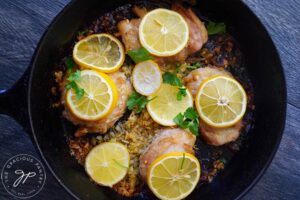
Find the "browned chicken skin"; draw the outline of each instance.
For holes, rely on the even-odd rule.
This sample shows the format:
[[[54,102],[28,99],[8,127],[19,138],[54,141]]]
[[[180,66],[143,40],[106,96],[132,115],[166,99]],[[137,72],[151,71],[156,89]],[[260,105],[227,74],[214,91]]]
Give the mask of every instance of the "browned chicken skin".
[[[116,85],[118,90],[119,96],[118,103],[115,109],[110,114],[103,118],[99,120],[95,121],[86,121],[79,119],[75,116],[66,108],[63,114],[66,118],[74,124],[76,125],[80,125],[80,128],[76,131],[75,136],[79,137],[87,134],[88,133],[106,133],[108,129],[112,127],[117,121],[119,119],[122,117],[126,110],[126,102],[128,98],[132,91],[132,87],[130,82],[122,72],[116,72],[108,75],[112,78],[112,79]]]
[[[216,146],[220,146],[232,141],[234,141],[239,137],[241,128],[243,127],[243,125],[242,121],[237,122],[236,124],[230,127],[226,128],[215,128],[208,125],[202,121],[201,120],[200,125],[201,134],[203,138],[208,144]]]
[[[194,153],[193,148],[194,145],[196,140],[196,137],[189,132],[179,128],[173,129],[169,128],[167,129],[163,129],[159,131],[158,132],[150,145],[148,146],[140,157],[140,174],[143,179],[146,180],[147,172],[152,162],[158,157],[165,154],[172,152],[183,152]]]
[[[199,87],[203,81],[213,76],[220,75],[226,75],[231,76],[231,74],[223,69],[214,67],[204,67],[206,68],[201,68],[191,71],[187,76],[183,78],[183,82],[185,86],[186,86],[193,96],[194,98],[196,94],[199,88]]]
[[[130,20],[127,19],[120,21],[117,26],[122,38],[122,40],[125,45],[126,52],[130,50],[132,50],[139,49],[141,46],[139,39],[139,37],[138,28],[141,20],[139,19],[134,19]]]
[[[207,42],[208,38],[208,34],[206,29],[204,25],[194,12],[190,9],[192,8],[187,9],[182,6],[178,4],[173,4],[171,9],[177,12],[183,16],[187,23],[189,28],[189,39],[188,46],[179,53],[178,58],[180,61],[184,61],[187,57],[187,56],[196,52],[200,50],[205,43]]]
[[[190,32],[188,45],[179,53],[171,57],[165,58],[157,58],[157,63],[163,63],[166,61],[177,61],[184,62],[188,56],[200,50],[207,41],[208,37],[207,31],[204,25],[194,12],[190,9],[187,9],[178,4],[174,4],[172,7],[173,10],[181,14],[185,19],[189,27]],[[129,20],[125,19],[118,23],[118,28],[122,38],[122,40],[125,45],[126,51],[137,49],[141,47],[139,40],[139,35],[138,30],[140,22],[140,19],[135,19]],[[137,16],[142,17],[147,13],[147,9],[134,6],[133,11]]]
[[[201,134],[203,138],[207,143],[212,145],[219,146],[223,145],[229,142],[231,142],[235,140],[239,137],[241,129],[243,126],[242,121],[240,121],[236,124],[230,127],[226,128],[215,128],[210,126],[206,124],[202,121],[200,121],[200,126]],[[195,97],[196,94],[202,82],[208,78],[213,76],[220,75],[226,75],[232,77],[231,73],[228,72],[223,69],[218,68],[214,67],[203,67],[205,68],[201,68],[191,71],[183,80],[183,81],[185,85],[194,97]]]

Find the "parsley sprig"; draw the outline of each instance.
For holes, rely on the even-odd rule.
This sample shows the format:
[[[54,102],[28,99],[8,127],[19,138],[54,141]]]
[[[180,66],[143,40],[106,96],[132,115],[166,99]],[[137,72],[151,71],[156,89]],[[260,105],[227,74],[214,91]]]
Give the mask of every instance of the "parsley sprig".
[[[78,32],[78,36],[82,36],[86,35],[89,31],[90,30],[86,29]]]
[[[209,35],[221,34],[226,32],[226,25],[223,23],[217,23],[210,21],[209,21],[207,26],[207,30]]]
[[[150,54],[146,49],[142,47],[143,48],[140,48],[136,50],[132,50],[128,51],[128,54],[129,56],[136,64],[140,62],[149,60],[153,60],[153,58]]]
[[[194,63],[196,64],[189,65],[188,64],[187,69],[191,69],[192,70],[197,69],[202,67],[204,66],[200,63]]]
[[[198,136],[199,134],[199,116],[197,112],[191,107],[184,112],[184,114],[180,113],[176,116],[173,120],[178,126],[184,129],[188,129],[187,128],[195,135]]]
[[[72,89],[74,90],[76,95],[76,99],[78,100],[82,98],[85,92],[84,89],[81,88],[77,85],[76,81],[80,81],[81,74],[80,70],[78,70],[70,74],[68,78],[66,79],[70,82],[68,84],[67,82],[66,88],[67,90]]]
[[[139,113],[144,109],[148,102],[149,102],[154,99],[148,100],[146,96],[141,95],[135,91],[133,91],[131,95],[129,97],[126,103],[128,109],[131,110],[135,109],[136,113]]]
[[[65,63],[66,67],[69,72],[75,67],[75,62],[74,62],[72,57],[68,57],[67,59],[66,57]]]
[[[176,74],[173,74],[169,72],[165,72],[163,75],[163,82],[174,86],[178,86],[179,90],[177,94],[177,100],[179,101],[183,99],[187,94],[186,89],[183,85],[181,81],[177,76]]]

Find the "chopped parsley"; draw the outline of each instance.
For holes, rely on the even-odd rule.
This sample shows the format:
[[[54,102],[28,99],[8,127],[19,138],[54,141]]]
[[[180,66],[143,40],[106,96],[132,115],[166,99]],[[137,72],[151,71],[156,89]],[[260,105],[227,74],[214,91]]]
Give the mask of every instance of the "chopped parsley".
[[[67,70],[70,71],[74,68],[75,64],[72,58],[73,57],[68,57],[67,59],[66,57],[65,63]]]
[[[82,31],[80,31],[78,32],[78,36],[82,36],[86,35],[89,31],[90,30],[86,29]]]
[[[117,161],[118,160],[113,159],[113,160],[118,166],[127,170],[129,168],[125,166]]]
[[[178,101],[183,100],[181,99],[187,95],[187,93],[186,89],[183,85],[181,81],[177,76],[176,74],[173,74],[169,72],[165,72],[163,75],[163,82],[174,86],[178,86],[179,90],[177,94],[177,99]]]
[[[177,74],[173,74],[169,72],[165,72],[163,75],[163,82],[174,86],[182,87],[182,84],[180,80],[176,75]]]
[[[135,109],[137,113],[139,113],[144,109],[148,102],[152,101],[150,100],[148,100],[146,96],[141,95],[138,93],[134,91],[129,97],[126,103],[128,109],[131,110]]]
[[[143,61],[152,60],[153,58],[150,54],[146,49],[142,47],[143,48],[140,48],[136,50],[132,50],[128,51],[128,54],[129,56],[136,64]]]
[[[226,32],[226,25],[223,23],[217,23],[210,21],[209,22],[207,26],[207,30],[209,35],[221,34]]]
[[[183,156],[180,169],[181,171],[183,168],[183,167],[185,159],[185,153],[183,153]]]
[[[220,161],[221,162],[225,165],[227,162],[228,161],[224,158],[221,158]]]
[[[80,70],[78,70],[74,72],[70,74],[70,75],[67,80],[71,82],[74,81],[79,81],[80,79],[81,74]]]
[[[177,100],[180,101],[184,98],[182,97],[185,97],[187,94],[186,88],[185,87],[181,87],[180,89],[179,87],[179,90],[177,94]]]
[[[78,70],[74,72],[70,74],[70,75],[67,80],[70,82],[68,84],[67,82],[66,88],[67,90],[72,89],[75,91],[76,97],[77,100],[81,99],[83,96],[85,91],[77,85],[76,81],[80,81],[81,72]]]
[[[184,129],[188,129],[187,128],[195,135],[198,136],[199,134],[199,116],[197,112],[191,107],[184,112],[184,114],[180,113],[176,116],[173,120],[178,126]]]
[[[188,64],[187,69],[193,69],[191,70],[196,69],[203,67],[204,66],[200,63],[194,63],[196,64],[189,65]]]

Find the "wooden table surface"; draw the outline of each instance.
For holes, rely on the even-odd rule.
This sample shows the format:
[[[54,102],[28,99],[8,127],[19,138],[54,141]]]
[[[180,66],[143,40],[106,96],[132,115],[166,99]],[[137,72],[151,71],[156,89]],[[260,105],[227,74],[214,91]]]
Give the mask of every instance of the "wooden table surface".
[[[269,199],[289,199],[293,200],[300,199],[300,74],[300,0],[243,0],[259,17],[270,33],[280,53],[286,76],[288,91],[288,99],[286,127],[280,147],[270,167],[259,182],[243,199],[250,199],[260,200]],[[0,67],[1,71],[0,80],[0,90],[10,88],[22,74],[28,65],[37,44],[44,31],[52,20],[57,14],[70,0],[0,0]],[[17,123],[8,116],[0,115],[0,167],[4,165],[5,161],[16,154],[25,153],[38,156],[29,137]],[[48,171],[47,174],[47,180],[43,190],[36,196],[32,199],[62,199],[67,200],[72,199],[69,195],[56,181]],[[14,199],[9,194],[4,191],[2,184],[0,184],[0,199]]]

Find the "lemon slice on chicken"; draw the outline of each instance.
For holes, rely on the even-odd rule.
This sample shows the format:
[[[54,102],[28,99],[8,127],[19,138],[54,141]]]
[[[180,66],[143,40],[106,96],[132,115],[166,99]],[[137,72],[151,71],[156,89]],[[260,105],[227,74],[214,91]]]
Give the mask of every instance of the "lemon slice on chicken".
[[[105,74],[91,70],[83,70],[80,74],[80,80],[75,82],[78,87],[84,90],[84,95],[78,100],[76,96],[76,91],[73,89],[68,90],[66,97],[67,106],[74,115],[79,118],[88,121],[92,121],[97,120],[103,117],[112,112],[117,104],[118,98],[118,93],[115,84],[109,76]]]
[[[148,185],[151,190],[157,197],[161,199],[172,200],[177,200],[186,198],[195,188],[199,180],[201,171],[200,168],[200,164],[197,158],[191,154],[187,153],[179,152],[172,152],[159,157],[152,163],[149,169],[147,179]]]
[[[246,111],[247,103],[247,96],[242,86],[234,79],[230,77],[222,75],[218,75],[220,76],[215,76],[204,81],[201,85],[196,95],[195,104],[201,119],[206,123],[214,127],[228,127],[233,125],[242,119]]]
[[[73,57],[75,61],[81,68],[85,68],[97,70],[101,72],[109,73],[117,71],[122,65],[124,63],[125,57],[124,49],[122,43],[116,38],[111,35],[107,34],[95,34],[89,36],[78,42],[75,46],[73,50]]]
[[[187,45],[189,37],[189,29],[187,24],[184,18],[177,12],[166,9],[159,8],[149,12],[143,18],[140,24],[139,29],[139,36],[142,46],[146,48],[151,54],[162,57],[172,56],[178,53]]]

